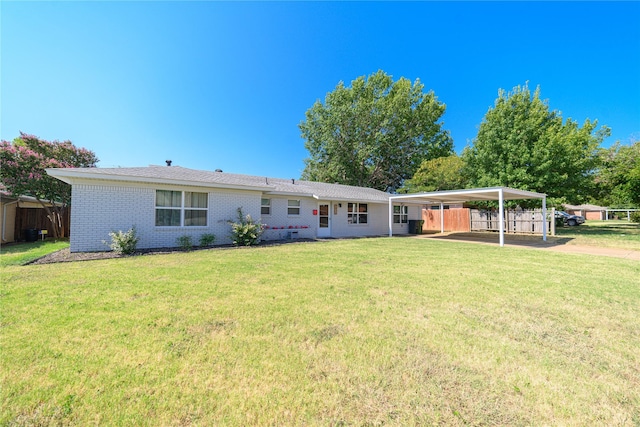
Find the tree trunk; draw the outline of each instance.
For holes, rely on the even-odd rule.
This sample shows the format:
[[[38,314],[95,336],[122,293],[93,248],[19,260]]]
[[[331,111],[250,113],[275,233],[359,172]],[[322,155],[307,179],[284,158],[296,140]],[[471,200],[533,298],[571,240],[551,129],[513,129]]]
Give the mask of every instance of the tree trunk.
[[[38,200],[47,213],[47,216],[52,226],[52,231],[53,237],[56,239],[64,235],[61,232],[62,227],[61,222],[61,217],[60,213],[56,207],[54,203],[52,203],[53,209],[47,205],[44,201],[38,199]]]

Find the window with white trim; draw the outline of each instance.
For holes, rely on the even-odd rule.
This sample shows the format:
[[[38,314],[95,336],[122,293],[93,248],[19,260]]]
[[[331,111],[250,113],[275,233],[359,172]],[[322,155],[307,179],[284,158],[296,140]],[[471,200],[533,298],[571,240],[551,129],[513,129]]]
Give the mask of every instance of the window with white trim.
[[[207,226],[208,200],[208,194],[204,193],[184,191],[156,190],[155,219],[155,225],[160,227],[171,226],[177,227],[182,226]]]
[[[347,210],[347,220],[348,224],[368,224],[368,205],[363,203],[348,203]]]
[[[300,200],[288,200],[288,206],[287,211],[288,215],[300,215]]]
[[[261,201],[261,215],[270,215],[271,213],[271,199],[266,198],[262,198]]]
[[[408,206],[400,205],[395,205],[397,206],[393,206],[393,210],[394,214],[393,222],[397,224],[403,223],[408,223]]]

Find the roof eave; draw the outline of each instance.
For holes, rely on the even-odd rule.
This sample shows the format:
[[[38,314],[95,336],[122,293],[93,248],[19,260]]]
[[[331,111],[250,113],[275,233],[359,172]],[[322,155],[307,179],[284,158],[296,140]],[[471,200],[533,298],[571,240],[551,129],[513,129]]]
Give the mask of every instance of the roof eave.
[[[45,169],[48,174],[67,183],[72,185],[77,182],[86,180],[141,183],[186,186],[211,188],[234,189],[260,191],[267,191],[273,189],[273,186],[261,186],[247,185],[229,184],[213,182],[184,180],[162,178],[142,177],[122,175],[104,175],[90,174],[79,172],[53,168],[55,169]]]

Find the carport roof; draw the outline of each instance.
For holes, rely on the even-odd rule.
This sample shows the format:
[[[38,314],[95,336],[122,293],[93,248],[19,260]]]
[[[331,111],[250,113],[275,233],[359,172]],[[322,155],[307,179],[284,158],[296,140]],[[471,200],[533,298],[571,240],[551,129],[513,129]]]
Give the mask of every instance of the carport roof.
[[[499,193],[502,192],[502,200],[509,200],[534,199],[546,199],[546,194],[516,189],[508,187],[489,187],[485,188],[466,189],[456,190],[428,192],[400,195],[394,195],[390,197],[390,201],[404,201],[423,204],[450,203],[462,203],[472,201],[486,201],[499,200]]]

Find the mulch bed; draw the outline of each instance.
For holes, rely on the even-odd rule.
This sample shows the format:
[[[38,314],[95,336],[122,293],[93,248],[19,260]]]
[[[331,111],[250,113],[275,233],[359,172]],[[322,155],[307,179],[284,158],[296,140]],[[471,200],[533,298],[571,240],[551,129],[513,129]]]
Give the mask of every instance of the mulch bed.
[[[26,264],[33,265],[58,263],[119,258],[165,254],[184,252],[186,250],[179,248],[165,248],[141,249],[130,255],[120,255],[110,251],[100,252],[77,252],[71,253],[69,247],[49,254],[35,260]],[[285,244],[300,243],[317,241],[312,239],[297,239],[293,240],[265,241],[256,246],[273,246]],[[222,245],[204,248],[194,247],[191,251],[231,249],[241,249],[247,247],[237,247],[230,245]]]

